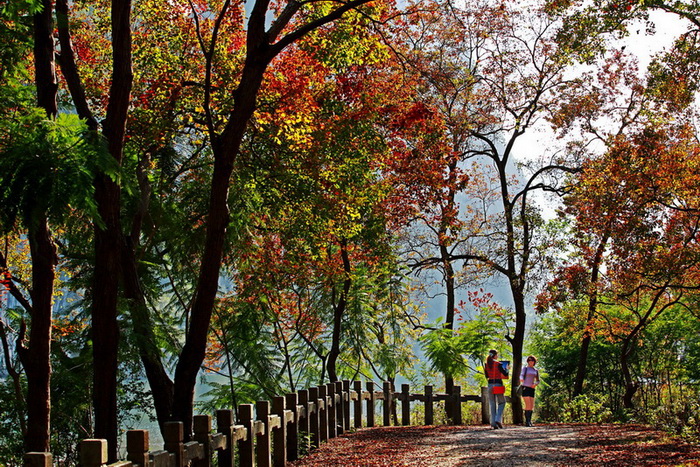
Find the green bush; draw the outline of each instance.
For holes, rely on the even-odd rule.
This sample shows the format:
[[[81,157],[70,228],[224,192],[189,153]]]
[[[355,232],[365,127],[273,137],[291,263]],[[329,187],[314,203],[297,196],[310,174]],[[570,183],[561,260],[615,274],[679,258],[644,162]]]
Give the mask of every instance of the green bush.
[[[0,465],[5,466],[22,466],[23,450],[22,435],[20,431],[19,417],[23,417],[23,412],[16,402],[15,394],[10,377],[0,383]]]
[[[561,422],[572,423],[602,423],[612,421],[612,412],[602,404],[601,398],[593,394],[585,394],[578,396],[572,400],[562,403],[560,416]]]
[[[648,411],[645,417],[645,421],[656,428],[660,429],[674,435],[680,436],[690,441],[700,441],[700,407],[687,400],[660,406],[655,409]]]

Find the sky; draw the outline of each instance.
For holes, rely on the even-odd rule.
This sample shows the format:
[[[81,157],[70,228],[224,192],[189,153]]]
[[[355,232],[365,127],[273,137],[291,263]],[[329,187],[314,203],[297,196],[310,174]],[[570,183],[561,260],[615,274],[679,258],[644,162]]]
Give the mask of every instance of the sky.
[[[645,70],[652,57],[665,49],[669,49],[676,37],[687,30],[687,28],[690,23],[674,14],[660,11],[652,11],[650,14],[650,21],[654,23],[656,31],[654,35],[649,35],[645,34],[645,25],[640,22],[629,27],[630,35],[621,41],[626,47],[626,51],[633,53],[638,57],[641,74]]]

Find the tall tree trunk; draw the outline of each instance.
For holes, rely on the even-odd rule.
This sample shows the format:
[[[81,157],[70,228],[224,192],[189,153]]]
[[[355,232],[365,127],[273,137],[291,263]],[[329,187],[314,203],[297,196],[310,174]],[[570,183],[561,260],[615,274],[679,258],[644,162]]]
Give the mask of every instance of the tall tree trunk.
[[[200,268],[198,284],[195,293],[186,340],[179,356],[175,372],[172,419],[184,422],[185,436],[188,440],[191,434],[193,403],[197,376],[204,360],[211,317],[218,288],[219,274],[224,243],[229,217],[227,202],[229,179],[232,172],[233,155],[221,149],[216,149],[213,179],[204,252]]]
[[[577,370],[574,383],[574,387],[572,397],[574,398],[582,394],[583,394],[583,387],[587,372],[587,363],[591,338],[591,332],[585,329],[581,340],[581,344],[579,352],[579,356],[577,366]],[[590,327],[590,320],[588,320],[587,327]]]
[[[117,185],[104,174],[96,179],[95,193],[100,215],[105,227],[103,228],[96,224],[95,231],[95,261],[93,289],[92,329],[94,373],[93,380],[93,402],[95,418],[95,428],[94,437],[108,440],[110,462],[115,461],[118,436],[117,397],[119,330],[117,307],[120,271],[120,257],[119,250],[121,243],[119,216],[120,191]]]
[[[602,238],[596,250],[591,267],[591,273],[588,294],[589,298],[588,309],[586,324],[582,339],[574,385],[573,398],[583,393],[583,387],[585,380],[587,369],[588,352],[591,340],[591,328],[593,324],[593,319],[597,311],[598,297],[598,283],[600,267],[608,238],[607,232]]]
[[[108,455],[110,462],[116,460],[118,435],[117,392],[119,332],[117,308],[122,255],[123,237],[120,221],[121,193],[119,185],[106,174],[98,174],[94,180],[96,202],[100,219],[94,223],[95,263],[93,282],[92,329],[94,370],[93,379],[93,402],[95,418],[95,437],[108,439]],[[108,150],[117,164],[121,164],[128,109],[133,78],[131,66],[131,35],[130,24],[131,4],[130,0],[113,0],[111,9],[113,70],[107,111],[102,130],[107,142]],[[73,54],[68,16],[69,10],[67,0],[56,0],[56,13],[58,20],[58,34],[61,46],[61,68],[79,116],[87,121],[89,128],[96,133],[100,128],[89,108]]]
[[[522,367],[522,363],[526,318],[526,314],[524,300],[524,296],[521,285],[513,286],[512,284],[515,313],[515,329],[514,334],[510,341],[512,348],[511,390],[511,395],[513,419],[513,423],[518,425],[523,423],[523,411],[521,398],[517,396],[516,391],[519,382],[520,372]]]
[[[58,112],[57,105],[57,97],[58,83],[56,74],[55,59],[55,50],[53,36],[53,4],[52,0],[42,0],[42,11],[34,15],[34,49],[35,81],[37,93],[37,104],[46,111],[47,115],[52,118],[56,116]]]
[[[454,187],[456,183],[458,160],[456,157],[451,157],[448,164],[448,178],[447,185],[449,189],[445,204],[441,206],[441,220],[438,235],[438,240],[440,256],[445,284],[446,302],[444,328],[453,331],[455,323],[455,274],[452,262],[453,258],[449,249],[449,244],[451,240],[450,229],[453,224],[456,214],[455,200],[456,192]],[[448,396],[452,394],[454,389],[454,376],[451,374],[444,374],[445,384],[445,391]],[[445,406],[446,417],[450,420],[454,419],[453,409],[454,405],[446,401]]]
[[[454,331],[455,309],[455,282],[454,271],[447,247],[441,239],[440,244],[440,250],[443,266],[445,284],[446,298],[445,321],[444,328]],[[445,384],[445,390],[446,394],[451,395],[454,389],[454,377],[450,374],[444,374]],[[451,420],[454,419],[454,414],[452,413],[453,405],[446,401],[445,408],[447,418]]]
[[[629,357],[632,352],[632,339],[626,337],[622,344],[620,355],[620,360],[621,370],[623,377],[625,391],[623,395],[623,407],[629,409],[635,408],[633,398],[639,387],[637,383],[633,381],[631,370],[629,366]]]
[[[191,436],[194,395],[196,379],[205,356],[209,327],[218,289],[218,283],[229,217],[228,198],[230,179],[247,124],[254,111],[256,96],[262,82],[264,72],[271,57],[266,58],[263,45],[259,45],[263,50],[248,50],[254,57],[247,60],[240,83],[234,98],[234,111],[222,135],[211,142],[214,155],[214,168],[212,177],[206,237],[190,319],[190,325],[183,348],[179,356],[175,372],[173,409],[172,418],[183,422],[186,440]]]
[[[51,364],[50,360],[51,346],[52,304],[55,268],[57,261],[56,249],[51,237],[45,212],[38,210],[28,213],[28,236],[32,264],[31,313],[31,323],[28,348],[19,347],[19,355],[27,376],[27,420],[24,447],[26,451],[50,452],[50,421],[51,403],[50,392]],[[35,78],[38,106],[45,110],[49,118],[55,118],[57,114],[57,81],[54,56],[53,27],[53,5],[51,0],[42,0],[42,11],[34,15],[34,52]]]
[[[160,350],[156,344],[156,339],[153,330],[154,326],[151,319],[139,279],[139,273],[134,252],[134,248],[127,238],[127,243],[122,249],[122,267],[125,297],[129,304],[132,324],[140,357],[153,395],[156,414],[160,429],[163,434],[164,423],[170,420],[172,411],[174,386],[163,365]]]
[[[516,247],[514,221],[514,206],[509,199],[506,177],[506,166],[507,157],[498,163],[506,224],[507,238],[506,242],[507,260],[507,266],[506,270],[513,301],[515,320],[514,336],[506,336],[512,348],[511,387],[511,400],[513,423],[518,425],[523,423],[523,411],[521,398],[517,396],[516,391],[519,381],[519,375],[521,370],[526,320],[524,289],[528,267],[529,249],[529,225],[525,209],[525,196],[522,200],[521,220],[523,224],[523,245],[521,251]],[[520,255],[522,263],[518,269],[517,265],[517,259]],[[515,141],[511,138],[510,145]]]
[[[94,379],[93,398],[95,417],[95,437],[108,440],[108,458],[111,463],[116,460],[118,439],[117,392],[119,333],[117,304],[118,300],[118,280],[121,276],[121,249],[123,236],[120,223],[121,191],[119,185],[105,174],[99,174],[95,182],[95,197],[102,223],[95,224],[95,265],[93,289],[92,329],[93,337]],[[133,78],[131,56],[131,33],[130,26],[131,0],[113,0],[111,12],[112,30],[112,54],[113,60],[112,81],[103,132],[107,140],[109,154],[121,165],[128,109]]]
[[[20,357],[27,376],[27,410],[27,430],[24,442],[25,451],[50,452],[50,413],[51,409],[50,388],[51,366],[50,360],[52,317],[52,304],[54,277],[54,268],[57,262],[55,247],[51,239],[47,223],[45,217],[29,228],[29,241],[32,260],[31,323],[28,348],[20,351]]]
[[[337,360],[340,354],[340,345],[342,326],[342,319],[346,310],[348,297],[352,281],[351,276],[351,266],[347,249],[347,242],[344,238],[341,242],[341,257],[343,265],[344,276],[343,283],[343,288],[337,304],[333,304],[334,310],[334,315],[332,337],[331,347],[328,354],[326,363],[329,379],[332,383],[338,381],[337,370]]]

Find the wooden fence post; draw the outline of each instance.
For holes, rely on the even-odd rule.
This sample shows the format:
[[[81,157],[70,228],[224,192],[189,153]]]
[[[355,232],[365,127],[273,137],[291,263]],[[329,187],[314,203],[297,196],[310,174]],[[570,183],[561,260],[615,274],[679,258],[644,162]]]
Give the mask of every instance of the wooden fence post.
[[[312,387],[308,389],[308,411],[310,416],[309,421],[309,427],[311,438],[311,448],[319,448],[321,439],[320,436],[320,428],[319,426],[320,422],[319,391],[318,387]]]
[[[356,394],[356,399],[354,403],[354,428],[362,428],[362,410],[363,398],[362,381],[354,381],[354,390]]]
[[[79,465],[82,467],[100,467],[107,463],[108,457],[108,449],[107,440],[103,439],[85,439],[80,442],[79,449]]]
[[[233,410],[229,409],[216,410],[217,430],[218,432],[223,434],[226,439],[226,449],[218,450],[218,467],[234,467],[234,454],[235,450],[234,441],[234,423]]]
[[[489,387],[481,387],[481,404],[482,424],[490,424],[490,419],[489,396]]]
[[[327,383],[325,386],[327,394],[326,400],[327,402],[327,410],[326,410],[328,430],[328,439],[335,438],[337,434],[337,407],[335,398],[336,394],[335,387],[335,383]]]
[[[164,449],[175,456],[175,467],[185,467],[184,442],[184,428],[182,422],[165,422],[164,427]]]
[[[263,422],[263,432],[256,436],[256,452],[257,464],[261,467],[271,467],[271,461],[270,410],[270,405],[269,401],[256,401],[256,407],[257,419]]]
[[[425,386],[425,405],[424,409],[425,421],[425,425],[433,425],[434,416],[433,399],[434,401],[433,394],[433,389],[432,385],[427,385],[429,386]]]
[[[374,382],[366,382],[367,389],[369,393],[369,397],[367,401],[367,427],[375,427],[375,403]]]
[[[29,452],[24,455],[24,467],[52,467],[53,462],[52,459],[52,454],[47,452]]]
[[[454,386],[453,388],[452,403],[453,411],[452,425],[462,425],[461,399],[461,386]]]
[[[410,425],[410,388],[409,384],[402,384],[402,425],[406,426]]]
[[[133,463],[142,466],[148,466],[150,461],[149,456],[150,443],[149,440],[149,432],[146,430],[128,430],[126,434],[127,450],[127,459]]]
[[[342,401],[344,417],[343,426],[345,432],[349,431],[351,427],[351,417],[350,413],[351,399],[351,395],[350,380],[343,380],[342,385]]]
[[[287,435],[286,442],[287,452],[286,457],[288,461],[293,461],[298,459],[298,452],[299,434],[301,422],[301,414],[299,410],[299,397],[297,393],[290,393],[286,395],[286,406],[288,410],[291,410],[292,414],[292,422],[287,427]],[[308,427],[304,430],[308,432]]]
[[[239,449],[240,465],[244,467],[250,467],[255,466],[254,446],[256,437],[254,428],[253,405],[251,404],[240,404],[238,410],[239,423],[244,426],[247,432],[247,437],[239,442]]]
[[[327,388],[324,384],[318,387],[318,394],[319,416],[319,430],[320,442],[325,442],[329,439],[328,418],[329,407],[328,405]]]
[[[383,384],[383,392],[384,396],[383,407],[383,426],[391,426],[391,418],[393,398],[392,387],[391,383],[386,380]]]
[[[212,464],[212,455],[213,457],[211,442],[212,420],[210,415],[195,415],[193,418],[193,440],[201,444],[203,448],[203,458],[192,462],[192,467],[210,467]]]
[[[339,436],[343,434],[345,430],[345,415],[344,411],[345,403],[344,405],[343,382],[341,381],[336,381],[334,384],[334,395],[336,418],[336,435]]]
[[[275,397],[273,400],[272,413],[280,418],[280,427],[272,431],[273,441],[273,463],[275,467],[282,467],[286,466],[287,460],[287,451],[288,429],[291,426],[297,424],[295,419],[290,420],[288,426],[287,414],[291,412],[294,417],[294,413],[286,409],[286,401],[285,397]]]
[[[309,410],[309,397],[308,390],[298,390],[299,407],[298,410],[300,411],[298,421],[297,433],[298,439],[295,450],[297,454],[297,458],[303,453],[307,453],[311,448],[311,437],[312,437],[310,425],[311,416]]]

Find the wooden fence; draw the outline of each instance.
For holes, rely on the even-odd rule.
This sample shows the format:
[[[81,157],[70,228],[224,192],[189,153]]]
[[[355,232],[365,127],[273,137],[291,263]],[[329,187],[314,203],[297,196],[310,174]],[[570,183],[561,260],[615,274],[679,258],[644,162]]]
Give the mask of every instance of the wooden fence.
[[[462,425],[461,402],[472,401],[481,403],[482,423],[488,423],[489,415],[486,388],[481,388],[481,395],[462,395],[460,386],[455,387],[452,394],[433,394],[433,386],[425,386],[423,394],[411,394],[409,384],[403,384],[400,392],[395,392],[390,382],[385,382],[381,391],[376,391],[374,382],[367,382],[364,389],[361,381],[343,381],[310,388],[268,401],[259,401],[255,404],[241,404],[238,408],[236,421],[233,410],[217,410],[216,415],[216,433],[212,429],[212,416],[196,415],[193,420],[193,437],[185,442],[182,422],[166,422],[163,432],[163,450],[150,451],[149,432],[145,430],[131,430],[126,432],[126,460],[107,465],[107,440],[87,439],[82,441],[79,448],[80,463],[81,467],[207,467],[213,465],[224,467],[241,466],[282,467],[326,441],[354,428],[375,427],[375,401],[382,401],[383,426],[391,426],[394,403],[400,403],[400,425],[410,425],[411,401],[424,402],[424,425],[434,425],[434,403],[444,401],[453,417],[450,423]],[[25,467],[52,467],[51,453],[26,453]]]

